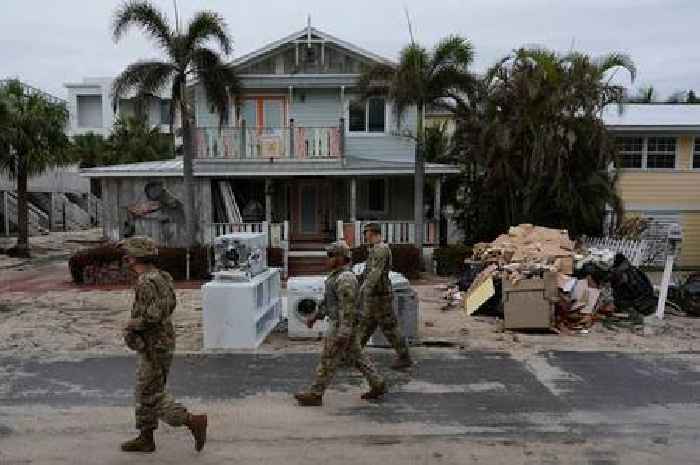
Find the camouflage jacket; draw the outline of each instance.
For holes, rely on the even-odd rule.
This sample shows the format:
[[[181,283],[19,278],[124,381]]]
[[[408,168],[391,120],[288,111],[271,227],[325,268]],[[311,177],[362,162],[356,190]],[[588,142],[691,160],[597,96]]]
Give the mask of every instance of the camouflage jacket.
[[[370,247],[363,276],[363,291],[364,297],[380,297],[389,296],[393,293],[389,276],[392,266],[392,256],[389,246],[382,242]]]
[[[351,337],[354,335],[358,319],[357,299],[358,289],[357,279],[352,271],[346,268],[341,268],[332,272],[327,278],[325,282],[325,289],[324,298],[319,311],[319,317],[329,316],[329,325],[327,337]]]
[[[176,295],[172,277],[166,272],[154,269],[139,276],[135,289],[135,296],[131,314],[132,319],[139,321],[136,331],[143,337],[145,344],[145,351],[153,350],[172,351],[175,347],[175,334],[171,316],[176,306]]]

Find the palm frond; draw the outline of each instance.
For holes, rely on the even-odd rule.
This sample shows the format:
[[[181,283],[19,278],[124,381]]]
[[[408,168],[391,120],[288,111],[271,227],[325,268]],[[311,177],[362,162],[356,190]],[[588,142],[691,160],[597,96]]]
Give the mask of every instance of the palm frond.
[[[460,36],[455,35],[443,39],[438,43],[433,52],[431,62],[431,67],[434,72],[446,66],[456,67],[465,71],[473,62],[475,53],[474,48],[470,41]]]
[[[185,36],[185,46],[186,50],[194,50],[204,46],[208,40],[213,39],[217,42],[224,54],[229,55],[232,50],[232,41],[227,31],[227,25],[225,19],[217,13],[209,11],[203,11],[196,14],[189,24]]]
[[[125,2],[116,9],[113,19],[113,37],[115,42],[120,40],[126,32],[130,26],[137,26],[150,35],[159,45],[165,49],[170,49],[173,34],[167,17],[150,2],[141,0],[131,0]]]
[[[149,61],[138,61],[128,66],[114,81],[112,87],[113,108],[116,109],[119,99],[134,90],[140,98],[149,94],[154,94],[166,86],[176,70],[172,64],[164,62],[147,60]]]
[[[228,65],[222,62],[220,56],[211,50],[206,48],[198,48],[193,54],[193,59],[196,69],[196,74],[200,79],[205,89],[208,101],[212,104],[219,115],[220,121],[220,125],[223,125],[229,105],[230,96],[240,94],[240,82],[234,70]]]

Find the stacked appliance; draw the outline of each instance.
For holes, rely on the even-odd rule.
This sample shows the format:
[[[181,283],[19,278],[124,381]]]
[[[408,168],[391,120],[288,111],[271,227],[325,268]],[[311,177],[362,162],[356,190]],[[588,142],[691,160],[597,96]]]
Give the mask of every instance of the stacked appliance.
[[[278,269],[267,267],[266,250],[267,239],[264,233],[236,233],[218,237],[214,242],[215,264],[214,280],[202,286],[204,349],[230,349],[257,348],[280,321],[282,306],[280,296],[280,273]]]
[[[289,338],[318,338],[323,336],[328,326],[327,321],[318,321],[311,330],[306,325],[306,319],[315,312],[323,297],[325,286],[325,276],[290,277],[287,284],[288,297],[287,302],[288,334]],[[409,344],[416,344],[418,340],[418,300],[416,292],[411,288],[408,280],[399,273],[391,272],[389,276],[392,284],[393,294],[393,309],[398,319],[403,335]],[[379,329],[367,343],[373,346],[385,346],[389,345]],[[358,275],[362,273],[364,264],[360,264],[352,269]],[[361,305],[358,311],[362,313]]]

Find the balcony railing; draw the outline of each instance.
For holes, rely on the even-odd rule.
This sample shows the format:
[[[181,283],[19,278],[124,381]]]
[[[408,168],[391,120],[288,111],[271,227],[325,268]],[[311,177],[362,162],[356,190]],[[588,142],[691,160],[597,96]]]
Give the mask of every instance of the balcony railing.
[[[200,127],[194,129],[194,142],[196,158],[203,159],[211,158],[220,159],[248,160],[291,159],[299,160],[308,159],[336,159],[341,158],[343,150],[343,132],[341,127],[296,127],[292,125],[288,127]]]

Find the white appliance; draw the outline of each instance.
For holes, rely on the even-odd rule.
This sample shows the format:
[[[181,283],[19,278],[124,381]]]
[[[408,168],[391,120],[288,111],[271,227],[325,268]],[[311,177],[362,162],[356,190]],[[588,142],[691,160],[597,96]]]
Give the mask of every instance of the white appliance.
[[[253,233],[239,232],[216,237],[214,241],[215,265],[215,272],[227,271],[226,278],[244,280],[249,279],[267,270],[267,235],[263,233]]]
[[[202,286],[204,349],[253,349],[259,347],[267,336],[280,322],[282,307],[280,296],[280,271],[275,268],[270,268],[246,281],[226,279],[226,272],[220,273],[215,280]]]
[[[311,330],[306,325],[306,319],[317,310],[318,304],[323,298],[325,287],[325,276],[303,276],[301,277],[290,277],[287,282],[287,305],[288,337],[295,339],[318,338],[323,336],[328,327],[327,321],[317,321]]]

